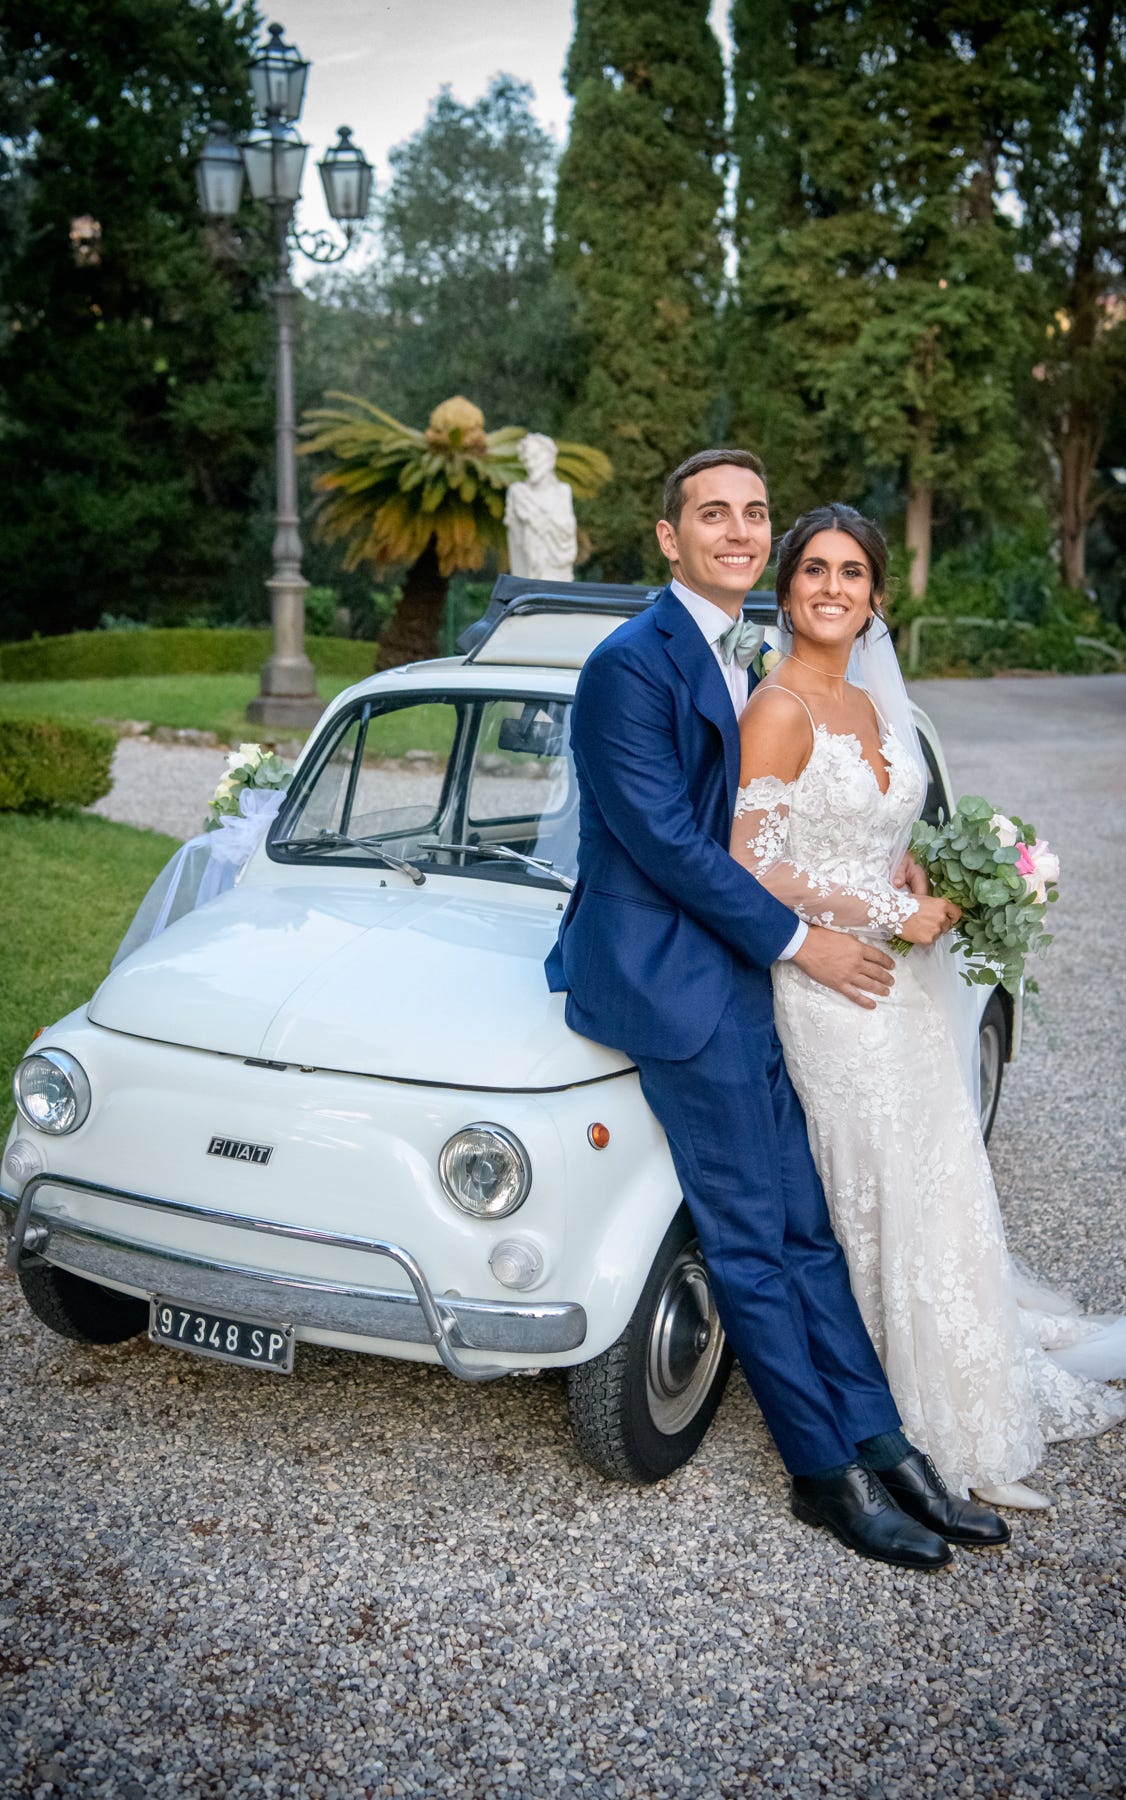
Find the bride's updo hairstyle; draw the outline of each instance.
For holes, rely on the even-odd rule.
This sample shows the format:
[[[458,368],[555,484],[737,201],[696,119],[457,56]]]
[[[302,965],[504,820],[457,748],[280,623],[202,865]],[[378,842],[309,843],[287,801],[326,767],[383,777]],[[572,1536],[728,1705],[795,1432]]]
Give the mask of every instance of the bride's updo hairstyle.
[[[857,635],[862,638],[869,631],[873,618],[886,619],[881,605],[885,596],[888,554],[885,538],[875,523],[848,505],[834,503],[814,509],[798,518],[780,542],[777,561],[776,594],[779,616],[787,612],[792,581],[811,539],[822,531],[838,530],[852,537],[864,552],[872,572],[872,583],[870,596],[871,614]]]

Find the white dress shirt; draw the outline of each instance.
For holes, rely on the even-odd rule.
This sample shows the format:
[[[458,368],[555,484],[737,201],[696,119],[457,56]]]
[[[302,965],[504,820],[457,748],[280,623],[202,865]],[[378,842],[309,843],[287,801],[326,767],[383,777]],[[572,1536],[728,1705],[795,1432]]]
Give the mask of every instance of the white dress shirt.
[[[670,584],[673,593],[684,606],[700,629],[712,651],[731,698],[737,719],[746,706],[749,692],[749,680],[747,670],[741,667],[735,658],[725,663],[718,642],[735,622],[725,610],[688,588],[676,578]],[[776,960],[783,961],[791,959],[804,943],[808,930],[806,923],[799,920],[795,932]]]

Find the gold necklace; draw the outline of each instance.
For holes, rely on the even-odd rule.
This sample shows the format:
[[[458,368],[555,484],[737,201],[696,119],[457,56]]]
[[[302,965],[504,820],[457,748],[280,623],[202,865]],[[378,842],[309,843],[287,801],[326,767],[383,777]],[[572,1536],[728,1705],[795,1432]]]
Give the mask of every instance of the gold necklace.
[[[798,656],[793,651],[786,653],[787,660],[793,660],[828,680],[840,680],[843,685],[847,685],[845,676],[834,676],[822,669],[810,664]]]

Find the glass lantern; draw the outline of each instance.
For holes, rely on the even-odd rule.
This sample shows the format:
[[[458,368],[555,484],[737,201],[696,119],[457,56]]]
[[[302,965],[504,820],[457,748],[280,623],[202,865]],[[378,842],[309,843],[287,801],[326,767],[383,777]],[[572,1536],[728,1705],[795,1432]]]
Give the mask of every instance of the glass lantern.
[[[329,150],[318,166],[324,191],[326,206],[331,217],[339,223],[359,221],[365,218],[368,208],[372,178],[372,168],[359,148],[352,141],[351,128],[340,126],[337,143]]]
[[[250,62],[250,78],[255,107],[260,117],[285,124],[295,122],[301,114],[308,66],[294,46],[283,41],[283,27],[276,23],[269,26],[269,42]]]

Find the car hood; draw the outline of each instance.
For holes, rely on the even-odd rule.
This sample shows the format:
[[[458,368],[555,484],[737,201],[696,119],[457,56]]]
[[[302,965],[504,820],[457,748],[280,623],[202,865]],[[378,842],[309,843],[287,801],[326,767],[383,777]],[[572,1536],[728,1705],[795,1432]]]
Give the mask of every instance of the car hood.
[[[188,915],[127,958],[99,988],[87,1012],[95,1024],[130,1035],[229,1055],[471,1088],[544,1089],[605,1077],[630,1066],[628,1059],[570,1031],[563,1020],[563,996],[548,993],[542,964],[559,925],[556,911],[431,888],[417,891],[317,886],[241,887]]]

